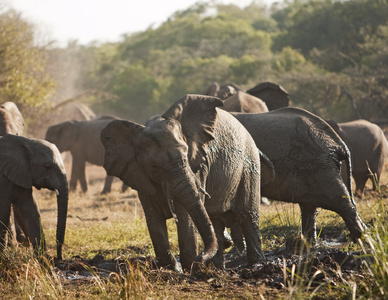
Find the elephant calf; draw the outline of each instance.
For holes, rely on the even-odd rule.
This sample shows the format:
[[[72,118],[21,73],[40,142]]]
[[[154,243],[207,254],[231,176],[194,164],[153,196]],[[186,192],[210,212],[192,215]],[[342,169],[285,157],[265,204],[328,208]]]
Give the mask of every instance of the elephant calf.
[[[57,255],[58,259],[62,259],[62,246],[64,241],[68,203],[68,184],[64,167],[61,156],[55,145],[43,140],[33,139],[12,135],[6,135],[0,139],[0,246],[4,248],[5,242],[5,236],[9,226],[11,203],[14,210],[15,217],[29,240],[37,251],[45,249],[40,249],[40,245],[45,245],[39,211],[33,196],[32,191],[33,186],[38,189],[45,188],[56,191],[57,195],[58,210],[57,231],[56,239],[57,241]]]

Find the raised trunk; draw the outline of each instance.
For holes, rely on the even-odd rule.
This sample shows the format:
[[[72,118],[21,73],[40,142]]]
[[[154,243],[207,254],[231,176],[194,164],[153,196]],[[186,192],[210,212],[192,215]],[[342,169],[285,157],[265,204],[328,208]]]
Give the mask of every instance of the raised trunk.
[[[57,202],[58,207],[57,224],[56,243],[57,241],[57,259],[61,260],[62,258],[62,246],[64,242],[65,233],[66,227],[67,214],[68,204],[68,193],[69,193],[67,181],[66,180],[66,184],[64,184],[58,189]]]

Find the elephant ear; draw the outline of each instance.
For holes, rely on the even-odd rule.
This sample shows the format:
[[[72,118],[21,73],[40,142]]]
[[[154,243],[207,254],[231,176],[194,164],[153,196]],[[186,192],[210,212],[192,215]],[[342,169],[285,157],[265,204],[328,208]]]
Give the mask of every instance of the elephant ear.
[[[219,107],[223,105],[222,100],[216,97],[197,95],[187,95],[174,103],[167,112],[161,116],[167,119],[174,119],[181,123],[182,132],[187,142],[189,149],[188,158],[189,156],[190,165],[195,172],[200,164],[205,160],[207,149],[207,144],[214,139],[215,126],[217,117],[216,107]]]
[[[135,147],[137,139],[144,129],[144,126],[132,122],[121,120],[115,120],[111,122],[102,130],[100,138],[105,150],[104,165],[103,165],[108,175],[119,177],[123,182],[132,188],[148,195],[154,195],[156,192],[155,188],[147,175],[137,160],[136,157]]]
[[[23,137],[16,136],[12,135],[6,135],[0,139],[0,173],[2,174],[13,183],[24,188],[32,188],[32,178],[28,161],[28,152],[26,148],[23,144]]]

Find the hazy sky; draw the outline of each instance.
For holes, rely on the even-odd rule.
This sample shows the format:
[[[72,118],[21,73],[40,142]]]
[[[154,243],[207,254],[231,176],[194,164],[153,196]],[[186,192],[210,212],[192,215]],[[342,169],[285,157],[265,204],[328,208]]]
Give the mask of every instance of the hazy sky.
[[[184,10],[199,1],[197,0],[84,0],[5,0],[6,5],[22,13],[22,17],[36,24],[44,36],[59,42],[61,46],[66,46],[69,40],[78,40],[79,43],[86,44],[92,41],[115,41],[119,39],[122,34],[145,30],[152,25],[161,23],[178,10]],[[236,4],[241,7],[245,7],[255,1],[251,0],[226,0],[217,2]],[[274,0],[262,0],[258,3],[270,3]]]

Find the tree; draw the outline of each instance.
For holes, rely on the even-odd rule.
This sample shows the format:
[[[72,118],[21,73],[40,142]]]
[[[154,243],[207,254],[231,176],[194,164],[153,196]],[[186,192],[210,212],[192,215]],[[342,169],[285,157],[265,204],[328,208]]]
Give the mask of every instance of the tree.
[[[23,113],[24,117],[28,121],[29,108],[37,107],[41,107],[48,102],[48,97],[52,92],[54,87],[54,83],[46,71],[47,51],[46,47],[35,43],[34,29],[32,25],[21,18],[20,14],[13,10],[7,10],[0,13],[0,96],[2,102],[9,101],[15,102]]]

